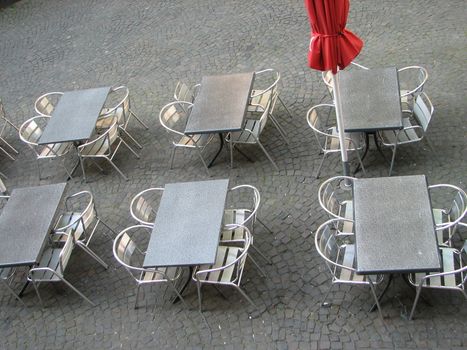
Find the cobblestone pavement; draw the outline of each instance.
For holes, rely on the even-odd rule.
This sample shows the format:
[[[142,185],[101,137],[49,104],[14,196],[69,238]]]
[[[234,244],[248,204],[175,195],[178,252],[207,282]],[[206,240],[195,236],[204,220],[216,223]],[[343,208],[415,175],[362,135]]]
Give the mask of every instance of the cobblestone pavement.
[[[176,181],[203,180],[208,178],[195,154],[179,152],[172,171],[168,166],[170,143],[157,118],[161,107],[172,100],[173,89],[179,79],[194,84],[207,74],[238,72],[273,67],[282,73],[281,97],[293,113],[292,118],[278,105],[276,115],[287,132],[292,145],[287,149],[275,128],[267,125],[263,138],[265,146],[280,167],[277,172],[257,147],[243,148],[255,161],[250,163],[237,154],[233,171],[229,168],[228,153],[223,153],[212,170],[212,178],[230,178],[231,185],[247,183],[258,187],[263,198],[259,216],[273,229],[273,235],[258,227],[255,244],[271,258],[273,265],[263,264],[269,278],[263,278],[247,263],[243,288],[260,307],[260,314],[251,308],[235,291],[225,290],[228,299],[224,300],[213,290],[206,288],[204,301],[206,325],[196,310],[196,289],[192,284],[185,294],[190,310],[179,304],[171,305],[161,288],[147,288],[139,309],[134,310],[135,288],[127,273],[113,260],[111,242],[99,231],[91,247],[111,265],[106,271],[78,250],[73,252],[68,279],[98,304],[93,308],[64,286],[42,285],[41,290],[48,307],[42,310],[31,287],[23,297],[28,307],[22,307],[0,287],[0,349],[215,348],[343,349],[368,348],[466,348],[466,302],[457,293],[427,292],[426,296],[434,306],[419,303],[416,320],[409,322],[400,316],[412,304],[414,293],[399,278],[383,300],[384,324],[375,313],[367,313],[373,299],[367,289],[335,287],[329,297],[332,307],[322,308],[320,304],[331,279],[314,247],[312,233],[326,218],[317,201],[317,189],[322,180],[341,172],[338,157],[329,157],[318,180],[313,176],[321,159],[304,116],[308,108],[329,98],[319,73],[306,68],[306,56],[309,34],[308,20],[301,0],[178,0],[162,1],[140,0],[22,0],[0,10],[0,95],[11,118],[18,124],[34,115],[33,102],[42,93],[125,83],[130,89],[134,109],[150,127],[148,132],[134,122],[129,129],[144,146],[139,161],[124,149],[114,160],[129,177],[128,183],[111,169],[106,176],[89,167],[90,183],[84,183],[80,174],[68,183],[67,194],[89,188],[95,195],[100,215],[115,229],[120,230],[134,223],[129,215],[129,201],[142,189]],[[426,88],[437,110],[427,133],[436,149],[437,163],[425,144],[400,148],[395,165],[395,175],[426,174],[430,183],[450,183],[467,188],[466,89],[466,8],[464,0],[439,1],[431,0],[352,0],[348,26],[366,42],[357,62],[372,67],[422,65],[431,73]],[[39,181],[31,151],[24,146],[14,132],[5,138],[21,151],[15,162],[1,156],[1,169],[8,177],[6,184],[10,188],[63,181],[66,175],[52,162],[45,180]],[[366,159],[368,177],[385,176],[389,167],[375,150],[371,149]],[[208,149],[209,156],[217,150],[215,144]]]

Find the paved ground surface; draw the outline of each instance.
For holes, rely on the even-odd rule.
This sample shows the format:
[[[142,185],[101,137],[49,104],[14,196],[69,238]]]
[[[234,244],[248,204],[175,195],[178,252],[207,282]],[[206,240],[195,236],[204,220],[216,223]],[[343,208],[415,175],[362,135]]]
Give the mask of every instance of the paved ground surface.
[[[409,322],[400,316],[412,303],[413,293],[399,278],[382,303],[386,318],[383,324],[376,313],[367,313],[372,297],[367,289],[336,287],[329,297],[333,307],[321,308],[320,303],[329,284],[329,276],[314,247],[312,233],[326,218],[317,201],[317,189],[322,180],[340,173],[339,157],[329,157],[318,180],[313,176],[321,158],[305,119],[306,109],[328,98],[319,73],[306,68],[309,27],[302,0],[219,1],[215,0],[128,1],[120,0],[24,0],[0,10],[0,95],[11,118],[18,124],[32,116],[34,100],[44,92],[120,84],[129,86],[135,111],[150,126],[148,132],[135,122],[129,129],[144,146],[139,161],[124,149],[114,160],[131,179],[125,182],[114,170],[105,176],[89,167],[90,184],[83,183],[81,174],[69,182],[67,193],[89,188],[95,195],[100,215],[117,231],[133,224],[129,212],[130,199],[142,189],[175,181],[202,180],[207,177],[197,157],[187,152],[178,153],[173,171],[168,166],[170,144],[157,119],[161,107],[172,100],[172,92],[178,80],[195,83],[208,74],[245,71],[273,67],[282,73],[281,96],[294,115],[290,118],[280,105],[275,113],[288,133],[291,143],[288,149],[270,124],[264,132],[264,143],[281,170],[276,172],[260,150],[250,146],[244,150],[255,160],[253,164],[236,155],[236,168],[230,171],[227,151],[212,169],[213,178],[230,178],[231,184],[249,183],[258,187],[262,195],[261,218],[275,231],[272,235],[258,227],[255,244],[269,256],[273,265],[263,265],[269,277],[264,280],[251,265],[247,265],[242,287],[262,309],[259,315],[233,291],[225,290],[229,300],[222,299],[214,290],[206,289],[204,306],[209,328],[196,311],[196,289],[191,285],[185,296],[192,309],[170,304],[160,288],[148,289],[138,309],[134,311],[135,289],[131,279],[112,257],[111,243],[100,231],[91,246],[112,266],[106,271],[79,251],[73,253],[68,279],[98,304],[93,308],[63,286],[40,286],[48,308],[42,310],[31,287],[25,294],[26,309],[0,289],[0,348],[10,349],[207,348],[345,348],[463,348],[467,346],[465,301],[456,293],[426,292],[434,307],[420,303],[415,321]],[[465,101],[466,9],[464,0],[365,1],[353,0],[348,27],[365,40],[365,46],[357,62],[373,67],[393,65],[400,67],[416,64],[425,66],[431,75],[425,88],[437,110],[427,135],[435,146],[439,164],[425,145],[404,147],[397,156],[395,170],[397,175],[426,174],[430,183],[449,183],[467,187]],[[6,138],[21,151],[14,163],[1,155],[1,171],[8,175],[8,188],[64,181],[65,175],[56,164],[46,165],[49,177],[40,182],[31,152],[12,131]],[[389,167],[373,148],[366,159],[369,176],[385,176]],[[215,144],[207,152],[214,154]]]

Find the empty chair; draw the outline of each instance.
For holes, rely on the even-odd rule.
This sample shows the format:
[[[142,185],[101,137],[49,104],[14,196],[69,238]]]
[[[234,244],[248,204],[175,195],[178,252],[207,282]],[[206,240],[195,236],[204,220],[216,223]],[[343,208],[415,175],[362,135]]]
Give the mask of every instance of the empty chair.
[[[216,261],[211,265],[204,265],[196,267],[193,273],[193,279],[197,284],[199,307],[200,313],[202,310],[202,293],[201,289],[202,285],[207,284],[215,286],[230,286],[235,288],[252,306],[257,307],[250,298],[240,287],[242,277],[248,252],[251,242],[251,235],[248,228],[244,227],[245,236],[243,241],[238,245],[229,245],[220,243],[217,250]]]
[[[128,126],[131,119],[132,118],[136,119],[147,131],[148,126],[136,115],[131,107],[128,87],[124,86],[120,86],[116,87],[112,87],[106,102],[106,106],[102,110],[100,115],[96,123],[96,127],[97,131],[109,128],[113,122],[113,117],[117,116],[117,122],[123,132],[135,145],[141,149],[142,147],[128,131]],[[121,110],[122,114],[119,113]]]
[[[43,95],[38,98],[35,102],[35,103],[34,107],[37,114],[43,116],[51,116],[53,111],[59,100],[64,93],[62,92],[51,92]]]
[[[114,233],[116,232],[106,224],[98,215],[93,196],[91,192],[87,191],[81,191],[67,197],[65,201],[65,212],[62,213],[55,224],[52,234],[52,241],[64,243],[69,235],[73,236],[74,243],[88,254],[107,269],[108,266],[96,253],[89,248],[89,245],[96,232],[100,222],[109,230]]]
[[[174,95],[174,99],[177,101],[181,101],[193,103],[201,85],[197,84],[190,88],[189,86],[184,83],[180,81],[177,84],[175,88]]]
[[[4,108],[1,98],[0,101],[0,117],[2,125],[0,127],[0,141],[2,141],[7,147],[10,150],[14,153],[17,154],[19,153],[12,145],[5,140],[5,134],[7,126],[10,126],[19,131],[18,127],[11,122],[7,117]],[[6,149],[0,146],[0,151],[1,151],[8,157],[13,160],[15,159]]]
[[[153,226],[156,218],[157,210],[164,188],[149,188],[138,193],[132,200],[130,206],[130,212],[132,217],[141,224],[149,226]]]
[[[322,305],[326,305],[326,299],[333,286],[337,284],[366,285],[370,287],[372,293],[376,303],[381,319],[383,318],[378,298],[375,290],[375,286],[383,281],[383,275],[357,275],[356,268],[355,245],[349,242],[348,236],[342,236],[336,227],[343,225],[337,221],[343,221],[346,219],[331,219],[320,225],[315,234],[315,246],[318,252],[323,259],[331,275],[331,285],[324,297]]]
[[[286,110],[290,117],[291,115],[288,109],[279,97],[278,89],[278,85],[281,77],[279,72],[273,69],[265,69],[260,71],[255,72],[255,80],[253,89],[250,96],[250,100],[247,109],[250,112],[261,112],[267,108],[268,104],[270,104],[269,115],[274,125],[278,130],[285,142],[289,144],[286,134],[284,130],[275,117],[273,113],[277,100],[279,100]],[[260,89],[257,85],[265,84]],[[261,110],[257,109],[260,105]]]
[[[330,96],[333,100],[333,94],[332,75],[332,71],[322,71],[321,73],[323,82],[324,82],[328,90]],[[364,70],[369,70],[369,68],[355,62],[351,62],[351,66],[357,67]]]
[[[413,317],[422,289],[425,288],[449,290],[459,291],[463,294],[465,299],[467,299],[467,295],[465,289],[465,285],[467,281],[467,245],[465,242],[463,247],[460,251],[450,247],[439,246],[439,251],[442,261],[442,271],[433,273],[416,273],[410,274],[408,279],[411,284],[416,287],[416,295],[409,318],[411,320]]]
[[[28,281],[32,282],[41,305],[44,306],[42,299],[39,292],[39,285],[45,282],[49,282],[54,283],[59,282],[63,282],[85,300],[92,305],[96,305],[90,300],[68,281],[64,277],[65,271],[69,263],[71,254],[74,246],[72,235],[68,235],[63,245],[59,247],[55,246],[48,246],[42,253],[39,263],[34,267],[29,270],[28,277]]]
[[[120,137],[120,129],[117,123],[117,119],[115,118],[113,123],[106,131],[99,135],[96,135],[85,143],[77,147],[84,179],[87,181],[86,178],[84,162],[87,158],[94,161],[93,162],[102,172],[102,168],[93,160],[101,159],[107,160],[118,172],[125,180],[129,180],[120,169],[116,165],[113,160],[122,143],[139,159],[139,155]]]
[[[19,128],[19,135],[21,140],[27,144],[30,149],[34,152],[40,180],[41,178],[41,169],[39,164],[39,160],[44,159],[56,159],[61,157],[62,162],[61,164],[70,178],[72,177],[71,174],[65,166],[64,162],[65,160],[64,156],[74,148],[73,143],[65,142],[67,143],[60,143],[41,145],[38,144],[40,138],[47,123],[51,117],[49,116],[36,116],[25,121]]]
[[[152,231],[152,227],[144,225],[137,225],[126,228],[118,234],[114,241],[113,248],[113,253],[115,258],[126,270],[137,284],[135,307],[136,310],[139,297],[139,291],[141,286],[156,284],[167,283],[173,290],[186,306],[185,302],[175,285],[182,274],[182,269],[179,267],[165,267],[143,268],[143,263],[146,252],[146,248]]]
[[[383,145],[392,149],[392,156],[389,173],[389,176],[391,176],[394,164],[397,148],[402,145],[420,142],[424,139],[426,140],[433,153],[435,152],[431,144],[426,137],[426,133],[434,111],[434,108],[430,100],[426,94],[423,92],[416,96],[413,108],[413,117],[402,118],[403,124],[403,129],[399,130],[380,130],[377,134],[379,142]]]
[[[251,112],[247,111],[247,113],[242,131],[236,132],[231,132],[227,135],[226,140],[230,145],[231,167],[233,169],[233,150],[236,145],[241,144],[257,144],[261,149],[277,171],[280,169],[278,167],[263,145],[260,141],[260,137],[265,127],[268,120],[269,114],[270,102],[263,111],[263,106],[258,105],[256,106],[260,114],[260,118],[254,118],[252,114],[257,114],[257,112]]]
[[[428,78],[428,74],[427,70],[423,67],[419,66],[409,66],[398,69],[399,82],[401,89],[400,91],[402,107],[404,110],[413,111],[413,104],[416,98],[423,90],[425,84]]]
[[[321,161],[316,174],[316,178],[319,178],[320,172],[325,159],[328,154],[341,154],[341,148],[337,126],[330,121],[330,116],[335,112],[335,108],[333,104],[320,104],[314,106],[308,110],[306,118],[309,126],[312,128],[317,142],[323,154],[323,157]],[[365,149],[365,137],[363,133],[355,132],[350,133],[345,133],[346,150],[349,152],[355,152],[364,174],[366,174],[360,154]]]
[[[448,184],[439,184],[429,186],[430,198],[432,204],[434,221],[435,221],[438,243],[438,244],[443,245],[452,246],[452,237],[457,232],[457,226],[460,225],[466,226],[467,225],[461,222],[466,216],[467,212],[467,194],[460,188],[456,186]],[[448,199],[447,201],[442,199]]]
[[[202,155],[202,152],[211,141],[213,138],[213,134],[207,134],[185,135],[184,132],[188,117],[192,107],[192,103],[183,101],[175,101],[164,106],[159,113],[159,118],[161,125],[165,128],[169,135],[170,135],[173,147],[170,160],[170,167],[172,170],[175,152],[178,148],[192,149],[196,150],[209,176],[210,174],[207,165]]]

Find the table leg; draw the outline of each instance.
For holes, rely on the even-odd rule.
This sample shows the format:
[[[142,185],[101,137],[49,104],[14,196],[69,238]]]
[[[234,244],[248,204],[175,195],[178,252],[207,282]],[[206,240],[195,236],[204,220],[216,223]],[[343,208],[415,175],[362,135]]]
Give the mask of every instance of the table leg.
[[[31,281],[27,280],[21,290],[18,295],[19,297],[23,297],[22,296],[24,293],[30,282]]]
[[[187,279],[185,283],[181,289],[180,292],[180,294],[181,296],[188,285],[191,279],[193,272],[193,268],[191,265],[189,268],[189,274]],[[180,301],[180,299],[177,295],[172,302],[174,304]]]
[[[365,139],[366,147],[361,159],[363,163],[363,161],[365,158],[368,152],[369,148],[369,136],[371,133],[369,132],[365,132]],[[360,169],[360,164],[359,162],[354,172],[354,176]]]
[[[219,133],[220,142],[220,146],[217,152],[211,161],[208,165],[208,169],[209,168],[213,165],[214,162],[217,158],[222,150],[222,149],[224,145],[224,141],[223,134],[221,133]]]
[[[393,274],[391,274],[390,273],[388,282],[386,286],[378,298],[379,303],[380,302],[389,288],[389,287],[393,280]],[[370,312],[373,312],[377,307],[376,303],[370,308]]]

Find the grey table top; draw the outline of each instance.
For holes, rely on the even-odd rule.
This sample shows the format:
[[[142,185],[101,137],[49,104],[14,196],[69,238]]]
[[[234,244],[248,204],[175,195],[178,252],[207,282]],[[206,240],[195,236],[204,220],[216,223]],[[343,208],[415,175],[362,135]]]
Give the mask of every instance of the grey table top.
[[[106,99],[111,87],[101,87],[97,88],[65,92],[57,104],[52,113],[52,117],[45,128],[43,133],[39,140],[39,144],[45,144],[80,141],[84,141],[90,138],[94,130],[97,119],[104,105]]]
[[[381,68],[366,70],[353,70],[349,71],[343,70],[339,72],[339,82],[342,111],[344,122],[345,131],[349,132],[354,131],[364,131],[368,132],[385,129],[402,129],[402,112],[400,98],[400,93],[397,69],[394,66],[389,68]]]
[[[434,228],[434,221],[425,175],[359,179],[354,181],[353,191],[356,247],[357,272],[361,274],[407,272],[420,272],[439,271],[441,267],[437,240]]]
[[[188,266],[214,263],[218,246],[228,188],[229,179],[167,184],[163,193],[143,265],[145,267],[170,266]]]
[[[214,76],[207,76],[202,78],[201,87],[199,93],[196,98],[185,129],[185,134],[219,133],[224,132],[240,131],[243,125],[246,111],[250,96],[254,78],[254,72]]]
[[[47,236],[52,228],[59,206],[64,194],[66,183],[54,184],[34,187],[14,189],[10,197],[4,207],[0,216],[0,267],[17,266],[30,266],[38,263],[42,250],[47,240]]]

